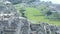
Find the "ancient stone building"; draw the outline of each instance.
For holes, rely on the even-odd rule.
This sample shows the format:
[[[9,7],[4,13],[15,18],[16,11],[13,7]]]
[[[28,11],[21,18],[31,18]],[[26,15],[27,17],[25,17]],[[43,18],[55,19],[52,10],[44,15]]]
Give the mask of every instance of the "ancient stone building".
[[[29,32],[29,24],[27,20],[25,19],[27,18],[19,17],[19,15],[14,7],[13,5],[12,7],[12,4],[10,2],[6,1],[3,2],[4,1],[0,2],[1,3],[3,4],[1,5],[0,3],[0,34],[28,34]]]

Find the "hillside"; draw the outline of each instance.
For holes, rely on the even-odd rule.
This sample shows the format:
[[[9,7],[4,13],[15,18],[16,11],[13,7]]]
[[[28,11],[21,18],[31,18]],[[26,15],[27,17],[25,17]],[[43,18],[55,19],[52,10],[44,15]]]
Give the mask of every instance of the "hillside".
[[[21,17],[21,13],[20,10],[25,10],[24,13],[24,14],[27,18],[28,19],[32,22],[32,23],[37,24],[41,22],[43,22],[56,25],[60,26],[60,18],[59,20],[60,17],[58,13],[60,12],[56,11],[56,9],[52,8],[53,7],[53,5],[52,3],[48,2],[49,3],[45,2],[39,2],[39,4],[36,4],[32,3],[31,5],[31,2],[29,6],[29,4],[22,3],[14,5],[16,8],[19,13],[20,11],[20,15]],[[51,6],[52,6],[51,8],[50,6]],[[36,2],[35,1],[35,3],[36,3]],[[22,8],[23,8],[24,9],[22,9]]]

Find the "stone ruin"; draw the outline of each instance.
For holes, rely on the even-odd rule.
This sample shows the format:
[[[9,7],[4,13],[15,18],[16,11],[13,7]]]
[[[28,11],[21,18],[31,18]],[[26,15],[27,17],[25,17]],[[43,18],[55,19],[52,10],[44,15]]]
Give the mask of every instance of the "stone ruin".
[[[12,7],[12,4],[10,2],[6,1],[2,2],[0,2],[1,3],[0,6],[0,34],[28,34],[29,33],[28,29],[29,31],[29,24],[27,20],[25,19],[27,18],[19,17],[19,15],[14,7],[13,5]]]
[[[31,32],[29,33],[34,34],[60,34],[60,27],[47,24],[48,23],[42,23],[38,24],[30,24],[30,25]]]
[[[0,34],[60,34],[60,27],[55,26],[47,24],[47,23],[34,24],[33,24],[25,18],[24,17],[20,17],[15,8],[13,7],[15,6],[11,6],[13,5],[9,2],[7,1],[5,2],[0,2]]]

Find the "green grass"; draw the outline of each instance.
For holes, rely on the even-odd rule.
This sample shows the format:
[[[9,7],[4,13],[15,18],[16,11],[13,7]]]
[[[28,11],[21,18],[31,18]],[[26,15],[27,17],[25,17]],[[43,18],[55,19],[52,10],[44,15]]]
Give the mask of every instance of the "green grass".
[[[43,22],[55,25],[60,26],[60,21],[53,21],[52,19],[52,21],[48,19],[47,20],[45,16],[34,16],[37,15],[41,15],[42,14],[40,10],[35,8],[29,7],[24,8],[26,9],[26,13],[25,14],[30,21],[34,24],[39,24],[37,23]],[[17,5],[16,6],[17,11],[20,10],[21,6],[19,4]]]
[[[48,19],[45,18],[45,16],[33,16],[36,15],[41,15],[41,14],[40,10],[39,10],[35,8],[29,8],[31,7],[27,8],[26,9],[26,15],[28,19],[32,21],[32,23],[36,24],[40,22],[43,22],[51,24],[60,26],[60,21],[52,21]]]

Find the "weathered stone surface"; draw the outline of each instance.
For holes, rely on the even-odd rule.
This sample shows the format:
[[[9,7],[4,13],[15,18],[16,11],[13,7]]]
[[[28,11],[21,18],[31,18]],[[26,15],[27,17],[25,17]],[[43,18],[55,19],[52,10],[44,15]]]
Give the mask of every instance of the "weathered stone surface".
[[[0,10],[0,16],[1,18],[0,18],[0,26],[1,28],[0,28],[0,32],[1,34],[20,34],[21,33],[21,34],[28,34],[29,31],[29,24],[28,21],[26,20],[26,18],[23,18],[23,17],[21,18],[19,16],[16,10],[15,10],[14,6],[12,6],[12,4],[8,3],[5,4],[5,3],[3,3],[3,1],[1,3],[3,3],[3,5],[0,6],[0,8],[3,8]],[[6,4],[7,4],[7,5]],[[3,6],[4,5],[4,6]]]

